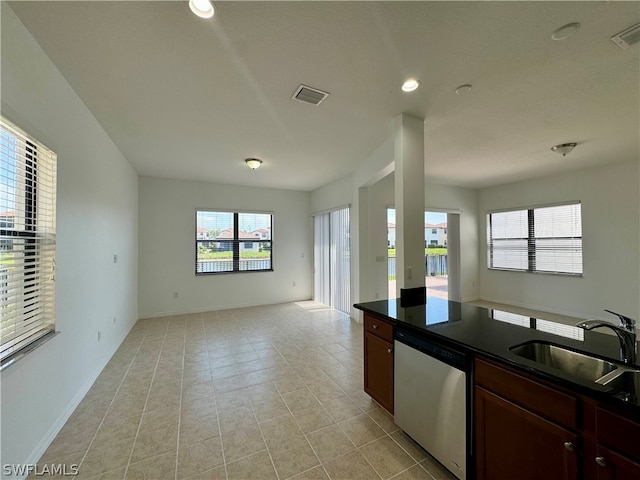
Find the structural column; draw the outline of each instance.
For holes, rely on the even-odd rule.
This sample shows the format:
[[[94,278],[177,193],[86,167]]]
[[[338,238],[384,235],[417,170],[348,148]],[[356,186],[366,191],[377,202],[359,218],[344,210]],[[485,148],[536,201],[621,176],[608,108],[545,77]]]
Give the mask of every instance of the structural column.
[[[424,162],[424,120],[402,113],[394,119],[395,204],[396,218],[396,294],[399,299],[401,288],[425,287],[425,267],[424,222],[425,199]]]

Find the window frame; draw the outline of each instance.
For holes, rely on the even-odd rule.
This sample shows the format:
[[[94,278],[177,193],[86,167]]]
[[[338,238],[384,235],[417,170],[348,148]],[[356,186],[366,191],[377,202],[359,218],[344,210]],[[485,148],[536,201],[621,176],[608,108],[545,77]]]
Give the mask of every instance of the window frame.
[[[582,277],[584,273],[583,240],[582,223],[580,221],[580,236],[559,236],[551,238],[558,240],[579,240],[580,266],[580,272],[575,272],[556,270],[541,270],[537,264],[537,255],[541,249],[537,247],[537,241],[545,237],[536,237],[535,225],[536,211],[537,210],[555,207],[574,206],[578,206],[580,218],[582,218],[582,205],[580,201],[572,201],[568,202],[545,205],[490,211],[486,213],[487,255],[487,267],[489,270],[504,271],[510,271],[562,276],[577,277]],[[527,220],[527,226],[526,237],[498,237],[499,240],[519,240],[526,243],[526,250],[522,248],[522,252],[527,254],[526,268],[521,268],[498,266],[494,266],[494,253],[495,247],[492,226],[492,215],[503,213],[523,213],[526,212]]]
[[[0,344],[0,371],[56,335],[55,300],[56,214],[56,196],[57,154],[2,116],[0,122],[2,133],[3,166],[0,170],[3,199],[0,208],[6,215],[0,226],[1,252],[7,255],[6,275],[2,274],[0,297],[3,320]],[[12,212],[13,220],[8,219]]]
[[[197,208],[195,214],[195,260],[194,271],[196,276],[221,275],[228,274],[249,273],[274,272],[273,237],[274,213],[265,211],[237,210],[210,209],[208,208]],[[198,267],[201,262],[198,258],[199,245],[203,243],[212,243],[210,242],[227,243],[231,244],[232,250],[232,269],[220,271],[199,271]],[[233,238],[219,241],[214,238],[202,239],[197,239],[198,219],[198,213],[212,213],[229,214],[233,214]],[[244,214],[249,214],[270,215],[270,221],[269,228],[270,234],[270,238],[264,239],[260,238],[250,239],[239,237],[240,227],[239,217]],[[269,244],[269,248],[260,248],[259,251],[269,250],[269,268],[251,269],[241,269],[241,260],[240,256],[241,252],[245,250],[245,243],[252,243]]]

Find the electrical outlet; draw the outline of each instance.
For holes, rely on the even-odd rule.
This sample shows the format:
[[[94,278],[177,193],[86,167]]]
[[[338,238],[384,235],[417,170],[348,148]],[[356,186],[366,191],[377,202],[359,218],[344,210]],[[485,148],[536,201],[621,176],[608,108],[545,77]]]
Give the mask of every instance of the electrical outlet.
[[[407,266],[407,271],[408,271],[407,275],[407,279],[412,279],[412,268],[410,265],[408,268]]]
[[[97,334],[98,339],[98,343],[101,339],[101,331],[98,331],[98,336]]]
[[[115,254],[113,256],[113,263],[117,263],[118,261],[118,256],[119,255]]]

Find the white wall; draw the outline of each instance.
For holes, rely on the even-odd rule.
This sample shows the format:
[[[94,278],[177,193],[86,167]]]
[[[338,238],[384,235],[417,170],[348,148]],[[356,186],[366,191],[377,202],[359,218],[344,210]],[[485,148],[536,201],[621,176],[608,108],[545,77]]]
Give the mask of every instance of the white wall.
[[[363,239],[366,243],[368,252],[367,259],[368,267],[367,284],[363,286],[362,293],[368,295],[359,301],[369,301],[389,298],[388,266],[387,261],[388,250],[387,241],[387,207],[394,205],[395,196],[394,191],[394,177],[392,173],[369,187],[363,187],[363,193],[366,192],[367,198],[367,231],[363,233]]]
[[[7,5],[2,1],[2,114],[56,152],[58,157],[57,223],[56,327],[60,334],[3,371],[1,375],[1,463],[34,463],[44,451],[137,319],[137,175],[89,111]],[[113,254],[118,254],[118,264],[113,263]],[[102,331],[102,340],[98,342],[97,331]]]
[[[603,318],[615,321],[613,317],[603,312],[603,308],[614,310],[636,319],[640,318],[640,205],[639,162],[634,161],[577,171],[561,175],[479,190],[479,223],[481,232],[486,232],[486,211],[498,209],[523,207],[577,200],[582,201],[583,255],[583,278],[488,270],[486,256],[486,234],[481,235],[481,299],[581,317]]]
[[[314,191],[310,195],[311,213],[317,213],[349,205],[353,203],[353,175],[348,175],[340,179],[324,186]]]
[[[310,213],[310,194],[305,192],[213,184],[209,183],[141,177],[139,184],[139,312],[140,318],[310,299],[312,295],[312,223]],[[260,272],[195,276],[195,212],[197,208],[254,211],[270,211],[274,214],[273,237],[273,272]],[[174,298],[173,293],[178,291],[178,298]]]

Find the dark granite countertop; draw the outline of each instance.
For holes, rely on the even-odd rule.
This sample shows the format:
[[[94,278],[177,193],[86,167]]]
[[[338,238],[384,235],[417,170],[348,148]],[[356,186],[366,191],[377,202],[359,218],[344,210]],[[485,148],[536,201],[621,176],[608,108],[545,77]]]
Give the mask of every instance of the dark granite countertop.
[[[609,387],[577,378],[560,370],[529,360],[510,352],[510,347],[535,340],[553,344],[619,363],[620,346],[617,336],[590,331],[540,318],[531,318],[428,296],[426,305],[401,307],[399,298],[355,304],[354,308],[391,320],[397,327],[441,342],[446,345],[496,360],[597,399],[640,410],[640,398],[619,395]],[[509,322],[519,322],[526,326],[516,325]],[[638,365],[626,365],[640,369]]]

